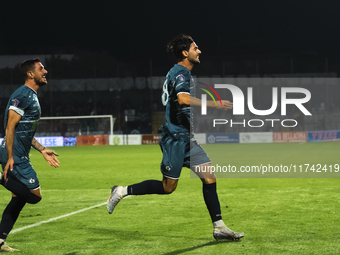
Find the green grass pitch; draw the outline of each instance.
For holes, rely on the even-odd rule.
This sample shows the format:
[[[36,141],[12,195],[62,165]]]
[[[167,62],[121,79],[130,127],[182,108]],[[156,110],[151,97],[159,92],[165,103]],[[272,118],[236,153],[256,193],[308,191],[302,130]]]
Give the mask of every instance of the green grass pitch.
[[[224,221],[231,229],[245,233],[245,237],[239,242],[215,241],[212,235],[212,225],[202,197],[202,186],[199,179],[190,178],[189,169],[183,169],[177,190],[171,195],[130,196],[120,202],[111,216],[107,213],[105,203],[111,187],[116,184],[127,185],[150,179],[162,179],[159,169],[162,155],[158,145],[147,146],[108,146],[68,147],[54,148],[60,155],[61,166],[57,169],[50,167],[37,151],[31,150],[31,161],[39,176],[43,197],[42,201],[35,205],[25,205],[14,228],[17,232],[11,233],[7,239],[8,245],[21,250],[20,254],[75,254],[276,254],[340,254],[340,208],[339,204],[340,178],[219,178],[217,186]],[[296,164],[340,164],[339,143],[310,143],[294,144],[241,144],[203,145],[212,160],[218,159],[222,152],[227,161],[235,166],[268,163],[279,165],[283,163]],[[0,212],[2,212],[10,199],[10,193],[1,186]],[[40,225],[21,230],[22,227],[46,221]],[[96,205],[99,206],[74,214],[70,214]],[[65,217],[50,221],[48,220],[65,215]]]

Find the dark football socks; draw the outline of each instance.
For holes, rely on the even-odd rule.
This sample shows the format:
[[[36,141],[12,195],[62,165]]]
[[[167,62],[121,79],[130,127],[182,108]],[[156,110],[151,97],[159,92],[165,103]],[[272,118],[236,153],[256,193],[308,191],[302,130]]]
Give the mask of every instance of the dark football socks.
[[[212,222],[215,222],[222,219],[220,205],[217,194],[216,189],[216,183],[212,183],[210,184],[203,184],[203,197],[212,220]]]
[[[12,197],[11,201],[9,203],[3,213],[2,218],[0,225],[0,239],[6,240],[7,236],[12,229],[22,209],[26,203],[25,201],[18,197]]]
[[[14,179],[10,176],[7,176],[7,181],[6,179],[4,187],[10,191],[18,197],[27,202],[27,203],[34,204],[38,203],[41,199],[41,198],[37,196],[30,192],[30,190],[20,182]]]
[[[127,187],[128,195],[136,195],[155,194],[165,194],[165,193],[162,181],[154,180],[147,180],[140,183],[134,184]]]

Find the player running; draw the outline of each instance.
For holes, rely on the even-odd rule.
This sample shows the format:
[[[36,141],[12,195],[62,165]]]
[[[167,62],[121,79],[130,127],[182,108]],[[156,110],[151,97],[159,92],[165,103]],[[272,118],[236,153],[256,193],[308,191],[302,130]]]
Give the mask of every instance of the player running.
[[[200,63],[199,57],[201,53],[191,36],[185,35],[179,35],[169,42],[167,46],[168,51],[172,52],[178,61],[168,73],[163,87],[162,102],[166,109],[165,122],[161,128],[160,146],[163,153],[163,158],[161,164],[161,171],[163,175],[163,181],[153,180],[148,180],[135,184],[124,187],[120,186],[114,186],[111,191],[107,204],[107,210],[111,214],[119,201],[128,195],[163,194],[170,194],[176,189],[181,172],[183,166],[191,169],[199,176],[203,184],[203,197],[213,223],[213,236],[216,240],[221,239],[226,239],[233,240],[242,238],[245,234],[232,231],[225,224],[222,219],[220,205],[216,190],[216,178],[213,172],[194,171],[198,166],[206,169],[211,166],[211,162],[205,151],[197,142],[194,137],[193,130],[192,111],[191,106],[201,106],[201,100],[195,98],[195,91],[193,79],[191,75],[191,71],[194,66]],[[217,107],[223,110],[227,110],[232,108],[232,103],[226,100],[222,100],[222,105],[216,106],[213,101],[207,102],[207,107]]]
[[[59,156],[54,151],[46,148],[39,143],[34,137],[41,113],[40,105],[37,96],[37,90],[47,83],[46,77],[47,71],[41,63],[39,59],[25,60],[21,65],[21,71],[25,79],[25,84],[17,89],[11,96],[6,107],[4,126],[6,133],[5,137],[0,147],[0,162],[4,173],[0,172],[0,176],[1,184],[7,189],[12,192],[12,198],[3,213],[0,225],[0,252],[6,252],[19,251],[5,244],[5,240],[12,229],[21,211],[26,203],[35,204],[42,199],[39,181],[35,171],[30,162],[29,153],[31,146],[40,152],[44,158],[51,166],[58,167],[60,161],[54,156]]]

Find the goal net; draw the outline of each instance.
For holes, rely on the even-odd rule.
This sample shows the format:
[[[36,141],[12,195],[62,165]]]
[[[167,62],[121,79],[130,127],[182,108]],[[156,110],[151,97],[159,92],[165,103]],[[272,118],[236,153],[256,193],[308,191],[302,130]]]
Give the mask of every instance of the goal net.
[[[91,115],[87,116],[69,116],[47,117],[41,117],[40,119],[38,128],[36,132],[36,137],[52,136],[75,137],[79,135],[102,135],[106,134],[109,135],[113,135],[113,130],[115,118],[111,115]]]

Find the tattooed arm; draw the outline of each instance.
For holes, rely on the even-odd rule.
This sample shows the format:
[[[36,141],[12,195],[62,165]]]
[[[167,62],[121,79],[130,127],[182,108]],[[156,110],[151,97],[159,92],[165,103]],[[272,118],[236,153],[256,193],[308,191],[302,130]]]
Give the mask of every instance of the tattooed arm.
[[[54,150],[49,149],[40,144],[34,137],[32,141],[32,147],[38,151],[41,152],[45,160],[52,166],[56,168],[58,167],[60,163],[56,157],[56,156],[60,156],[58,154],[54,152]]]
[[[43,146],[34,138],[36,137],[33,137],[32,144],[31,144],[33,148],[40,152],[41,152],[45,149],[47,148]]]

